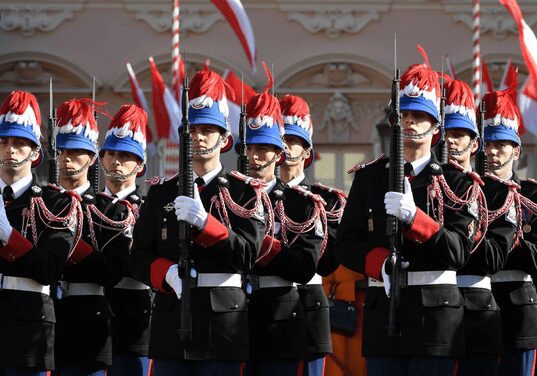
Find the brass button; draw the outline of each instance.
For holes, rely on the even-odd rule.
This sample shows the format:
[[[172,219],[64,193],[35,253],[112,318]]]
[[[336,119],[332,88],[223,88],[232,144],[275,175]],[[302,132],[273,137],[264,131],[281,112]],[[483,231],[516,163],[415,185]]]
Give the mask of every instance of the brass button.
[[[534,301],[533,297],[532,299],[531,297],[529,300],[530,303],[533,303]]]
[[[296,312],[293,312],[292,315],[292,317],[296,317],[297,316]]]
[[[316,306],[320,306],[322,304],[318,301],[316,301]]]
[[[45,315],[41,315],[41,319],[43,320],[47,317]]]
[[[96,314],[98,316],[102,315],[101,314],[101,311],[97,311]]]
[[[449,303],[448,299],[445,299],[444,301],[444,305],[449,305]]]

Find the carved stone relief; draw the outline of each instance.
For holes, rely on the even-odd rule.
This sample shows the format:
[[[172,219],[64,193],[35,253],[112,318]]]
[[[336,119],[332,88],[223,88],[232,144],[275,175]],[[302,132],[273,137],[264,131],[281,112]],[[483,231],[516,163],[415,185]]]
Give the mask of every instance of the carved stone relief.
[[[347,63],[329,63],[324,65],[322,72],[315,74],[310,81],[315,85],[327,87],[352,87],[371,83],[369,79],[360,73],[354,72],[351,65]]]
[[[339,92],[335,92],[329,100],[324,112],[322,120],[316,129],[322,132],[325,128],[329,128],[331,132],[328,132],[328,142],[333,143],[346,143],[349,138],[351,129],[357,131],[359,130],[354,117],[351,105],[347,97]]]
[[[60,2],[57,3],[43,2],[43,4],[32,4],[21,2],[0,3],[0,29],[7,31],[15,31],[19,30],[24,36],[32,36],[36,31],[49,32],[53,30],[59,25],[66,20],[73,19],[76,12],[82,10],[82,3],[78,0],[74,0],[68,3]]]

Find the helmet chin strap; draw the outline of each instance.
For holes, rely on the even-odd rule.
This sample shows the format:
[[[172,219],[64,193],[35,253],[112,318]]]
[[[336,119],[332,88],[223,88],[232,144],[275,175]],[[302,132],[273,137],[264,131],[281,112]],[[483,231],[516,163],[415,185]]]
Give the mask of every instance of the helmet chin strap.
[[[133,171],[127,174],[114,173],[110,172],[105,168],[103,164],[101,164],[102,169],[106,177],[113,180],[120,181],[125,181],[134,175],[138,174],[142,169],[143,167],[143,163],[138,165],[133,169]]]
[[[403,133],[403,137],[409,139],[415,140],[419,140],[424,138],[431,134],[431,133],[439,127],[439,125],[437,122],[436,124],[431,126],[428,130],[422,133]]]
[[[451,156],[461,156],[467,152],[473,145],[477,140],[477,135],[475,138],[471,140],[467,146],[462,150],[452,150],[448,151],[448,154]]]
[[[73,171],[68,171],[65,169],[60,169],[61,174],[65,177],[69,177],[77,175],[83,172],[89,168],[94,162],[99,154],[95,153],[91,160],[88,161],[84,166],[77,170]]]
[[[286,160],[290,162],[294,162],[298,161],[302,158],[306,159],[306,155],[310,150],[310,148],[303,150],[299,155],[294,157],[287,153],[286,154]]]
[[[277,153],[272,159],[263,165],[260,166],[250,167],[250,169],[256,171],[260,171],[266,168],[277,161],[279,157],[279,156]]]
[[[204,150],[192,150],[192,154],[195,155],[207,155],[212,153],[216,150],[224,146],[225,142],[226,142],[229,135],[227,131],[225,135],[220,135],[219,139],[214,146],[208,149]]]
[[[496,166],[490,163],[489,164],[489,168],[494,171],[497,171],[502,169],[506,166],[513,160],[515,155],[515,151],[513,150],[510,156],[505,162],[501,164]]]
[[[20,167],[25,164],[32,161],[31,159],[39,153],[40,149],[40,147],[39,147],[35,150],[36,151],[32,150],[27,157],[22,160],[18,162],[11,162],[4,160],[0,160],[0,166],[5,167],[16,168]]]

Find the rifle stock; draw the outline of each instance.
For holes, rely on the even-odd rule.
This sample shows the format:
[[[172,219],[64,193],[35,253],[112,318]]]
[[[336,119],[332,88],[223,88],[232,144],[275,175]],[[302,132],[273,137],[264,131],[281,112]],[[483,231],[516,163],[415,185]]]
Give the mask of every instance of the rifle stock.
[[[186,221],[179,221],[179,255],[178,268],[182,283],[182,296],[180,302],[180,319],[178,333],[181,340],[191,340],[192,332],[191,293],[192,282],[191,271],[192,267],[191,262],[191,236],[190,238],[191,227]],[[182,91],[181,104],[182,111],[181,128],[179,131],[180,138],[179,153],[179,166],[178,195],[194,198],[193,189],[192,140],[189,128],[188,113],[188,79],[185,74]]]

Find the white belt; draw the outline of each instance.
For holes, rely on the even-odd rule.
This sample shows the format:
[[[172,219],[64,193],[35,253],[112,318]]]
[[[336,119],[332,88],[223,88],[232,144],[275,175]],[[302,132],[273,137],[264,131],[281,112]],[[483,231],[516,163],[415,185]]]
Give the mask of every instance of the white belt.
[[[308,282],[307,281],[306,285],[322,285],[322,276],[316,273],[312,279]]]
[[[260,289],[267,288],[290,287],[296,286],[296,283],[290,281],[278,276],[259,276],[258,279],[259,283],[259,287]]]
[[[95,295],[100,296],[104,296],[104,287],[95,283],[75,283],[64,281],[60,281],[62,291],[65,296],[91,296]]]
[[[379,281],[375,279],[369,277],[368,280],[368,287],[384,287],[384,285],[382,281]]]
[[[47,295],[50,295],[50,286],[40,284],[34,280],[29,278],[19,277],[7,276],[0,274],[0,289],[11,290],[15,290],[31,292],[35,292]]]
[[[480,288],[484,289],[491,290],[491,278],[487,276],[473,275],[457,275],[457,283],[458,287],[463,288]]]
[[[492,276],[492,283],[511,282],[533,282],[532,276],[520,270],[502,270]]]
[[[197,278],[197,287],[241,287],[242,283],[241,274],[223,273],[198,273]]]
[[[447,271],[427,271],[407,272],[407,286],[432,285],[446,284],[453,285],[457,285],[456,271],[445,270]]]
[[[124,277],[118,284],[113,287],[116,288],[121,289],[140,290],[146,290],[150,289],[150,287],[132,278],[128,277]]]

